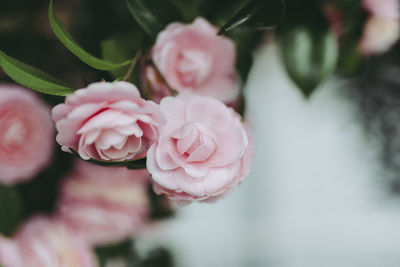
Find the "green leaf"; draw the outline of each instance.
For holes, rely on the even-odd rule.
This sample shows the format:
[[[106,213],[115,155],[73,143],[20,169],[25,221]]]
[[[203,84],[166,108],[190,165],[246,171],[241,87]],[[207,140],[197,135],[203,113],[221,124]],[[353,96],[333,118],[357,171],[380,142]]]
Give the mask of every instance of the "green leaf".
[[[2,185],[0,185],[0,233],[6,235],[11,235],[17,226],[21,217],[22,213],[22,202],[18,192],[15,188]]]
[[[169,0],[179,11],[185,20],[188,22],[194,19],[195,17],[195,1],[181,0]]]
[[[151,38],[155,39],[159,33],[165,26],[151,11],[145,4],[143,0],[125,0],[128,8],[132,16],[143,29]]]
[[[121,48],[121,44],[118,40],[114,39],[109,39],[101,42],[102,57],[107,60],[121,59],[124,60],[129,59],[130,55],[122,46]],[[111,70],[110,71],[114,78],[119,78],[123,76],[127,71],[129,67],[130,66],[125,66],[117,69]]]
[[[343,45],[341,48],[341,53],[339,57],[338,64],[338,72],[341,74],[348,76],[356,76],[362,70],[362,66],[364,58],[363,57],[358,48],[358,39],[357,42],[355,42],[346,46]]]
[[[289,75],[296,84],[301,89],[305,96],[310,96],[314,90],[324,79],[335,71],[338,55],[338,46],[336,38],[330,30],[320,31],[314,31],[308,27],[297,27],[285,33],[284,32],[282,47],[284,63]]]
[[[136,31],[137,32],[129,32],[123,35],[117,35],[112,38],[105,40],[101,42],[101,47],[102,55],[103,59],[111,61],[122,61],[134,58],[135,54],[143,47],[144,33]],[[118,69],[110,70],[110,72],[114,78],[122,78],[127,72],[130,66],[125,66]],[[139,81],[134,79],[129,79],[129,81],[136,84]],[[139,66],[136,67],[139,68]]]
[[[103,166],[116,167],[121,166],[125,166],[129,169],[142,169],[146,168],[146,158],[140,158],[132,160],[120,161],[108,161],[97,159],[92,159],[94,158],[87,160],[84,161],[87,161],[97,165]],[[83,160],[80,156],[79,153],[74,150],[70,148],[73,154]]]
[[[110,70],[119,68],[130,64],[130,60],[120,63],[115,63],[100,59],[94,56],[87,52],[75,42],[58,19],[55,17],[53,9],[53,0],[51,0],[49,8],[49,15],[48,13],[50,25],[53,31],[57,37],[64,45],[68,49],[83,62],[96,69],[103,70]]]
[[[65,85],[59,81],[55,78],[44,72],[22,62],[7,55],[0,50],[0,65],[5,73],[12,79],[16,82],[24,86],[45,94],[64,96],[73,93],[74,91],[73,89]]]
[[[263,29],[274,26],[281,22],[285,14],[286,10],[285,4],[283,0],[248,0],[245,5],[230,18],[227,23],[222,26],[218,34],[223,34],[237,27],[241,26],[241,27],[245,26],[254,29]]]

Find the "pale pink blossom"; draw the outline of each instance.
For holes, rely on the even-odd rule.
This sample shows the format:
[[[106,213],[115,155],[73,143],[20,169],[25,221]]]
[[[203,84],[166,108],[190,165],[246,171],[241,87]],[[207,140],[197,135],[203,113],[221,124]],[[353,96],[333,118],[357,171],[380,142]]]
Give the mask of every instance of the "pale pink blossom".
[[[158,137],[160,128],[164,122],[164,118],[159,110],[159,106],[153,102],[142,99],[138,90],[134,85],[126,82],[117,82],[113,83],[101,82],[91,84],[86,88],[78,90],[73,94],[66,97],[65,104],[56,105],[53,110],[53,116],[58,131],[57,142],[61,145],[63,151],[71,152],[71,149],[75,151],[85,160],[92,159],[107,161],[126,161],[144,157],[149,147]]]
[[[378,17],[370,17],[364,27],[364,32],[361,40],[359,46],[360,51],[364,54],[376,54],[385,52],[391,48],[399,39],[400,35],[400,21],[394,20],[382,19]]]
[[[37,96],[33,92],[18,86],[6,84],[0,84],[0,183],[7,184],[13,184],[31,179],[50,163],[54,144],[54,127],[51,119],[50,108]]]
[[[155,45],[152,50],[152,58],[154,63],[158,68],[170,86],[180,92],[190,92],[202,95],[214,97],[226,103],[235,101],[239,94],[240,83],[235,69],[236,57],[236,52],[234,43],[228,38],[217,35],[218,29],[202,18],[198,18],[191,24],[173,23],[168,25],[166,29],[159,33]]]
[[[143,228],[148,221],[150,206],[149,198],[147,192],[150,176],[147,170],[132,170],[122,167],[107,167],[99,166],[82,161],[78,161],[74,171],[64,182],[61,189],[61,196],[58,206],[58,218],[68,225],[81,238],[93,245],[104,245],[121,241],[129,238]]]
[[[180,202],[215,200],[229,192],[247,176],[252,161],[253,141],[252,136],[241,121],[239,115],[216,99],[194,95],[180,95],[176,98],[170,97],[164,98],[161,102],[161,109],[167,117],[167,123],[162,132],[158,142],[152,145],[147,154],[147,166],[152,175],[153,187],[156,193],[165,195]]]
[[[23,225],[12,239],[0,238],[0,263],[7,267],[24,267],[28,266],[37,267],[95,267],[98,265],[94,255],[90,247],[82,240],[71,232],[63,224],[56,220],[45,217],[39,216],[29,220]]]
[[[380,19],[385,19],[398,20],[400,17],[400,1],[398,0],[362,0],[362,4],[366,10],[370,12],[372,16],[382,18]]]

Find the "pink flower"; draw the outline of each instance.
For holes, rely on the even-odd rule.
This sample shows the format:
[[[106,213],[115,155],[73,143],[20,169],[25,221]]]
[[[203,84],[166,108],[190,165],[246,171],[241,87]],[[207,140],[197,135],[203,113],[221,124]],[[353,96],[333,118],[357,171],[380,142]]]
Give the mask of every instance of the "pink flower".
[[[235,101],[239,94],[239,83],[235,68],[236,54],[234,43],[229,39],[217,35],[217,29],[202,18],[197,18],[192,24],[186,25],[179,23],[171,23],[165,30],[160,33],[152,50],[152,60],[171,87],[181,92],[191,92],[202,95],[214,97],[226,103]]]
[[[3,84],[0,87],[0,183],[9,184],[13,184],[24,181],[34,177],[37,173],[47,166],[50,162],[53,149],[54,127],[51,119],[49,107],[38,97],[31,92],[18,86]]]
[[[150,175],[147,170],[129,170],[123,167],[105,167],[99,166],[82,161],[79,161],[73,173],[64,183],[61,190],[61,198],[58,207],[58,217],[72,229],[81,238],[93,245],[104,245],[121,241],[130,237],[139,231],[148,221],[148,215],[150,208],[149,199],[147,195],[147,187],[150,180]]]
[[[369,11],[372,15],[378,17],[382,19],[391,19],[395,20],[400,18],[400,1],[398,0],[363,0],[362,3],[365,9]]]
[[[365,26],[363,36],[360,42],[359,47],[360,51],[364,54],[374,54],[386,52],[388,50],[397,42],[400,36],[400,22],[396,20],[392,20],[382,19],[378,17],[370,17]]]
[[[88,245],[74,235],[61,223],[52,219],[38,216],[28,221],[17,233],[13,239],[0,238],[0,262],[7,267],[27,267],[25,266],[40,267],[94,267],[98,265],[93,253]]]
[[[167,123],[162,132],[158,142],[152,145],[147,154],[147,166],[152,175],[154,191],[159,194],[165,194],[171,198],[182,202],[211,200],[224,195],[242,181],[248,174],[252,159],[253,144],[252,137],[240,120],[239,115],[219,101],[209,97],[181,95],[175,98],[171,97],[164,98],[161,103],[161,109],[167,117]]]
[[[164,116],[160,113],[158,105],[151,101],[146,101],[140,97],[138,89],[132,84],[125,82],[107,83],[93,83],[86,88],[78,90],[73,94],[66,97],[65,104],[56,105],[53,110],[53,116],[58,131],[57,142],[62,146],[62,150],[68,152],[72,149],[78,152],[81,158],[87,160],[91,158],[106,161],[125,161],[144,157],[149,147],[158,137],[160,128],[164,123]]]

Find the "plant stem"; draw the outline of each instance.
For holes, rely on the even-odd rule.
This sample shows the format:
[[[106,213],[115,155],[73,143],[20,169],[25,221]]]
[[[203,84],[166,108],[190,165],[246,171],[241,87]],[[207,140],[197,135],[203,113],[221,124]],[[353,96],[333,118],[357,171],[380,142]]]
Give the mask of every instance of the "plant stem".
[[[127,81],[130,77],[131,76],[133,71],[135,67],[137,62],[141,55],[141,51],[139,50],[136,54],[134,58],[133,58],[128,70],[124,77],[122,79],[123,81]]]
[[[158,76],[161,78],[163,83],[167,86],[172,96],[176,96],[178,93],[178,91],[170,86],[168,82],[167,82],[165,78],[162,74],[158,68],[154,63],[154,62],[151,61],[152,65],[156,71]]]

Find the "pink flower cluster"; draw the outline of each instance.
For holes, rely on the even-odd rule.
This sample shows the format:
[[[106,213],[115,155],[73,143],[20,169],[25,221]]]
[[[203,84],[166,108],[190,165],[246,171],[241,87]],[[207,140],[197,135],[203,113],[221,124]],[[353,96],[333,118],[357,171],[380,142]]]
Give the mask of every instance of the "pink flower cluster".
[[[142,99],[137,88],[133,85],[126,82],[105,83],[95,83],[66,97],[65,104],[60,104],[53,109],[53,116],[58,131],[57,140],[64,151],[76,151],[82,159],[113,162],[130,161],[147,156],[147,168],[152,175],[153,187],[156,193],[163,194],[180,202],[203,201],[210,201],[225,195],[246,177],[252,161],[253,141],[250,132],[241,120],[240,115],[224,104],[239,100],[239,83],[235,68],[236,53],[233,42],[227,38],[216,35],[217,29],[201,18],[188,25],[173,23],[160,33],[151,52],[154,66],[145,66],[147,83],[154,88],[150,93],[159,104]],[[178,96],[165,96],[171,94],[169,85],[179,92]],[[63,209],[69,209],[67,204]]]
[[[58,132],[56,139],[64,151],[78,154],[82,160],[77,161],[69,175],[61,182],[60,195],[53,216],[36,216],[25,222],[11,238],[0,236],[0,263],[7,267],[39,266],[44,267],[98,267],[92,248],[128,239],[142,229],[149,221],[150,203],[148,188],[151,182],[155,192],[164,195],[181,203],[189,203],[193,201],[213,201],[228,194],[248,175],[253,156],[254,142],[249,129],[236,111],[227,105],[236,106],[240,100],[240,85],[235,66],[236,57],[235,46],[231,40],[216,35],[217,29],[200,17],[189,25],[174,23],[161,32],[151,52],[152,64],[144,66],[142,79],[150,86],[148,94],[152,100],[144,100],[135,85],[127,82],[106,82],[94,83],[66,97],[65,102],[53,108],[52,115]],[[8,85],[0,86],[0,183],[10,185],[32,178],[50,162],[54,136],[54,129],[49,108],[36,96],[24,89]],[[135,164],[136,160],[146,158],[147,169],[131,170],[117,165]],[[99,166],[84,160],[95,161],[113,166]],[[176,97],[171,87],[179,93]]]
[[[364,33],[359,45],[360,49],[363,54],[372,54],[383,53],[392,47],[400,38],[400,0],[362,0],[363,7],[371,14],[364,28]]]
[[[121,167],[102,167],[82,161],[78,161],[72,173],[66,178],[61,187],[61,197],[58,202],[56,214],[51,217],[37,216],[27,221],[11,239],[0,236],[0,263],[7,267],[22,267],[29,266],[52,267],[94,267],[98,265],[93,252],[94,247],[123,241],[134,235],[148,223],[150,204],[147,192],[148,184],[150,179],[149,174],[146,170],[131,170]]]

